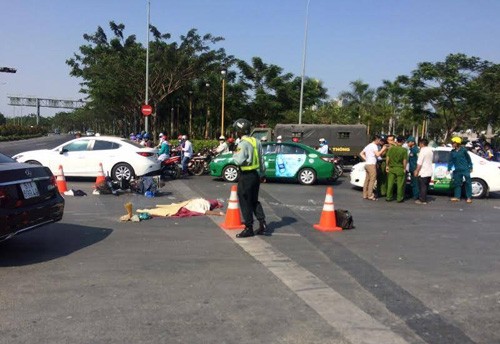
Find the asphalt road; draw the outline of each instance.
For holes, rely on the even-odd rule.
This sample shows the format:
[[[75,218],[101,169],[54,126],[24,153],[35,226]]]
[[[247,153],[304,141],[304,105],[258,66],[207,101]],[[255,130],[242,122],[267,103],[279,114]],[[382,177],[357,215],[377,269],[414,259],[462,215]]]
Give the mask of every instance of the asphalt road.
[[[292,183],[267,183],[262,185],[261,198],[272,234],[268,236],[244,239],[234,239],[235,231],[223,231],[218,225],[223,217],[156,218],[138,223],[120,223],[118,218],[126,212],[122,204],[131,201],[137,209],[199,197],[228,200],[231,184],[203,176],[167,182],[158,197],[151,199],[133,194],[91,196],[93,181],[69,180],[68,187],[88,192],[87,197],[67,197],[64,221],[19,236],[0,244],[0,343],[354,343],[500,343],[499,319],[500,313],[500,236],[498,228],[500,201],[498,195],[470,204],[450,204],[446,196],[433,195],[434,201],[426,206],[361,200],[361,192],[350,187],[347,176],[333,185],[335,207],[349,209],[354,217],[355,230],[330,233],[318,232],[311,226],[319,221],[328,183],[307,187]],[[1,143],[0,151],[22,149]]]

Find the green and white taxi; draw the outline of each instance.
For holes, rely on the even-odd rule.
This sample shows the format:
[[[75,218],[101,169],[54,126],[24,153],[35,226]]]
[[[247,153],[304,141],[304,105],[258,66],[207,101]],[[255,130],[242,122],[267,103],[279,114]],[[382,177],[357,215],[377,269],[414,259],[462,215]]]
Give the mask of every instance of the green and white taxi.
[[[275,142],[262,143],[264,164],[266,168],[265,176],[266,180],[296,179],[300,183],[304,185],[311,185],[317,182],[317,180],[328,180],[335,181],[338,177],[335,167],[333,155],[320,153],[308,146],[299,143],[289,142],[276,143]],[[215,177],[222,178],[229,182],[234,182],[238,180],[240,173],[240,169],[235,163],[232,157],[232,153],[220,155],[214,158],[210,164],[210,174]]]

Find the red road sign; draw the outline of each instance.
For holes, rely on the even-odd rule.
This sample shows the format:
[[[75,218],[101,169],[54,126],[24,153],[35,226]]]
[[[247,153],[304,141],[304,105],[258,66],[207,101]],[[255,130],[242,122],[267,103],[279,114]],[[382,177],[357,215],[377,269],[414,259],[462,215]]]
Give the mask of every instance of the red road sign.
[[[146,104],[145,104],[141,106],[141,111],[144,116],[148,116],[152,114],[153,111],[151,106]]]

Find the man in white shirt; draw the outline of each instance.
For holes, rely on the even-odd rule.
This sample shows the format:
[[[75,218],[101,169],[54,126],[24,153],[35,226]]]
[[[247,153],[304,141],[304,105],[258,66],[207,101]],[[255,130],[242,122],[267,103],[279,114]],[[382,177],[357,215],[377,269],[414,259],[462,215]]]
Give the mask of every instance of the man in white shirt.
[[[419,141],[420,151],[417,162],[417,167],[414,172],[414,176],[418,177],[419,183],[419,199],[414,202],[420,204],[427,204],[427,196],[428,188],[433,172],[433,153],[432,149],[428,145],[428,140],[424,138]]]
[[[318,147],[317,151],[323,154],[329,154],[328,150],[328,146],[327,142],[324,138],[320,138],[319,141],[319,149]]]
[[[186,176],[188,173],[188,164],[191,159],[193,155],[193,149],[192,144],[188,139],[187,135],[182,135],[181,139],[182,141],[181,148],[182,146],[182,151],[183,155],[182,162],[183,175]]]
[[[378,135],[374,135],[372,143],[368,144],[360,153],[361,158],[366,162],[365,166],[366,174],[365,181],[363,187],[363,198],[370,200],[377,200],[373,193],[374,185],[376,180],[377,174],[376,170],[377,158],[384,153],[387,148],[385,146],[379,151],[380,138]]]

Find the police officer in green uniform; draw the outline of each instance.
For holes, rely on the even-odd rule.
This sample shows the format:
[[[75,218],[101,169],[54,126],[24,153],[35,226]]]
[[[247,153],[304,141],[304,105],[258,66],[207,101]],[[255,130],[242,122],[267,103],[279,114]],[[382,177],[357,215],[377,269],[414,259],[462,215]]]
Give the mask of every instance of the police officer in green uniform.
[[[467,149],[461,146],[462,142],[461,137],[453,137],[451,140],[453,148],[450,154],[450,158],[448,164],[448,174],[454,166],[453,176],[454,196],[450,199],[452,202],[456,202],[460,201],[461,195],[461,190],[464,179],[465,181],[466,203],[472,203],[472,186],[470,173],[473,171],[473,165]]]
[[[405,139],[401,136],[397,138],[397,144],[389,149],[387,153],[386,164],[387,164],[386,171],[388,176],[387,181],[387,190],[386,201],[392,201],[393,195],[394,182],[396,182],[397,198],[398,202],[404,202],[404,195],[406,170],[406,166],[408,158],[408,153],[406,149],[402,147],[402,143]]]
[[[378,197],[386,197],[387,193],[387,174],[386,155],[389,148],[395,145],[395,141],[394,143],[395,136],[391,134],[386,136],[382,134],[381,140],[383,143],[381,149],[380,148],[381,153],[379,162],[377,165],[377,185]]]
[[[233,126],[240,140],[233,158],[236,164],[240,166],[240,174],[237,193],[242,214],[244,220],[245,228],[242,232],[236,235],[239,238],[250,237],[256,234],[265,234],[267,227],[265,219],[265,215],[261,204],[258,199],[260,184],[260,178],[264,175],[265,169],[262,158],[262,147],[259,141],[254,138],[249,136],[251,125],[249,121],[245,119],[239,119],[234,122]],[[259,223],[259,227],[254,233],[253,226],[253,217],[254,213]]]
[[[418,177],[414,177],[414,172],[417,167],[417,163],[418,159],[419,149],[415,142],[415,138],[413,136],[409,136],[406,141],[408,145],[409,149],[409,153],[408,160],[409,170],[411,178],[411,186],[412,196],[414,200],[419,199],[419,184]]]

